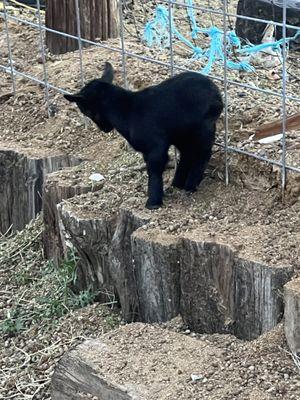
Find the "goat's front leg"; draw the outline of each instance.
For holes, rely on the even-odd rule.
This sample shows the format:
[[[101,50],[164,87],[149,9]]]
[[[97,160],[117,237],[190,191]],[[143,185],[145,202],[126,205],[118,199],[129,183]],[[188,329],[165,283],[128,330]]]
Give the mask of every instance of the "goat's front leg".
[[[144,156],[145,161],[147,166],[148,178],[148,199],[146,203],[146,208],[151,209],[156,209],[162,206],[163,200],[163,174],[166,165],[168,161],[168,153],[167,149],[160,149],[160,151],[155,151]]]

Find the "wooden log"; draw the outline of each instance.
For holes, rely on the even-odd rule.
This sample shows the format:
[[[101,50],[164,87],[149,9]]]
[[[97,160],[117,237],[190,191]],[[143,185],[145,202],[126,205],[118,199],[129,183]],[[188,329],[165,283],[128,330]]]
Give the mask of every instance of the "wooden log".
[[[282,22],[283,11],[282,7],[282,2],[269,0],[239,0],[237,7],[237,14],[243,16],[267,20],[269,21]],[[249,20],[237,17],[236,24],[236,32],[239,37],[248,40],[254,44],[260,44],[263,36],[263,33],[266,27],[266,23]],[[287,24],[294,26],[300,26],[300,9],[295,7],[292,0],[287,0]],[[295,41],[291,41],[291,48],[300,48],[300,36]],[[298,29],[288,28],[287,31],[287,37],[291,37],[295,35]],[[278,40],[282,38],[282,27],[276,27],[276,39]]]
[[[61,234],[61,229],[59,226],[59,221],[57,209],[57,205],[65,199],[71,198],[75,196],[98,190],[103,186],[104,181],[97,182],[93,183],[89,178],[95,167],[95,163],[85,163],[79,167],[67,168],[62,171],[52,173],[47,176],[43,189],[43,220],[44,224],[43,243],[45,257],[52,260],[56,266],[58,265],[66,254],[66,248],[64,244],[64,238]],[[82,171],[82,167],[84,167],[84,174]]]
[[[251,340],[272,329],[281,321],[284,309],[283,296],[283,286],[292,278],[293,270],[289,267],[273,267],[249,260],[240,258],[236,258],[234,267],[235,271],[234,285],[233,289],[234,303],[234,326],[233,333],[240,338]]]
[[[294,354],[300,355],[300,278],[288,282],[284,288],[284,299],[285,303],[284,316],[285,335],[290,349]]]
[[[1,178],[0,183],[1,202],[0,217],[0,232],[4,234],[8,230],[17,231],[22,229],[42,210],[42,199],[43,183],[47,174],[65,167],[78,164],[80,160],[66,155],[46,156],[37,157],[28,155],[23,152],[7,148],[3,145],[0,146],[0,174]]]
[[[178,239],[169,235],[166,235],[157,230],[145,230],[142,227],[132,234],[131,241],[134,270],[134,276],[138,300],[138,312],[140,320],[146,322],[163,322],[171,319],[179,314],[180,296],[180,267],[177,248],[178,243]]]
[[[99,339],[86,341],[64,355],[56,367],[51,382],[51,400],[76,400],[92,398],[92,396],[99,400],[131,400],[191,398],[191,375],[197,373],[204,376],[208,370],[214,371],[212,363],[224,361],[224,357],[218,347],[203,341],[161,328],[134,322],[104,335]],[[226,392],[230,398],[234,398],[233,390],[229,388],[233,382],[229,382]],[[223,383],[227,380],[222,376],[218,382]],[[200,392],[198,397],[193,398],[202,398]],[[181,392],[178,391],[178,384]]]
[[[234,321],[234,254],[230,247],[211,242],[205,242],[200,240],[192,240],[188,238],[184,238],[181,242],[179,260],[180,258],[181,272],[180,276],[181,282],[181,302],[180,309],[183,319],[190,328],[197,332],[213,333],[217,332],[222,333],[232,333]]]
[[[181,315],[190,328],[197,332],[214,333],[214,332],[235,334],[239,338],[250,340],[273,328],[282,319],[283,309],[283,285],[291,279],[293,272],[291,268],[272,267],[237,257],[231,248],[214,242],[205,242],[186,238],[182,240],[180,253],[181,275]]]
[[[95,41],[96,39],[105,40],[112,38],[118,37],[119,31],[119,25],[118,0],[79,0],[81,37],[88,40]],[[46,5],[46,26],[51,29],[61,32],[67,33],[74,36],[78,36],[76,17],[76,5],[75,0],[47,0]],[[78,40],[66,37],[52,32],[46,31],[46,44],[52,54],[61,54],[70,51],[78,50]]]
[[[88,289],[99,293],[98,298],[100,302],[108,302],[113,301],[115,292],[109,269],[108,258],[108,254],[112,237],[116,226],[116,219],[114,214],[107,216],[101,216],[101,210],[95,215],[90,217],[74,210],[74,204],[70,204],[70,200],[59,204],[58,209],[59,225],[64,242],[69,239],[80,257],[76,267],[76,281],[74,285],[75,290],[79,291]],[[97,192],[91,194],[95,200],[101,195]],[[86,194],[79,197],[84,201]],[[106,200],[109,202],[109,195]]]
[[[128,393],[128,389],[117,384],[111,382],[104,377],[98,374],[96,365],[92,360],[101,356],[101,350],[107,346],[101,340],[86,341],[86,342],[69,353],[61,359],[52,378],[51,389],[51,400],[81,400],[90,398],[94,395],[97,400],[137,400],[137,397],[133,397]],[[86,356],[82,357],[85,352]]]
[[[141,319],[139,312],[139,308],[138,292],[134,274],[134,269],[131,237],[134,232],[143,225],[147,223],[150,219],[126,208],[121,208],[119,213],[116,228],[111,243],[109,251],[109,269],[112,280],[117,292],[121,307],[123,319],[128,322],[136,321]]]
[[[136,320],[159,322],[168,320],[178,314],[180,293],[179,286],[179,268],[176,250],[176,241],[170,237],[162,237],[158,235],[156,239],[146,240],[149,234],[139,228],[150,220],[122,205],[117,215],[101,217],[101,209],[96,218],[88,218],[81,216],[80,211],[72,211],[66,202],[58,205],[59,223],[56,225],[60,230],[62,237],[68,236],[80,256],[80,261],[77,267],[77,278],[76,289],[81,290],[91,288],[95,291],[106,292],[108,285],[111,292],[116,292],[121,306],[123,319],[130,322]],[[106,202],[109,208],[109,197]],[[97,196],[101,197],[101,191]]]
[[[255,132],[254,139],[258,140],[275,135],[282,133],[282,119],[268,123],[264,124],[257,128]],[[300,128],[300,113],[295,113],[286,119],[286,131],[287,131]]]

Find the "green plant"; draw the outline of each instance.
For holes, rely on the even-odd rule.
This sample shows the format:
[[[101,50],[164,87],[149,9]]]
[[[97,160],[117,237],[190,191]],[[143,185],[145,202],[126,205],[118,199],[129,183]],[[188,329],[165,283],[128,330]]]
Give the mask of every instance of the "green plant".
[[[93,303],[94,302],[97,295],[97,292],[92,292],[94,291],[87,289],[89,290],[81,291],[80,291],[78,295],[74,295],[74,306],[78,308],[82,308],[87,306],[88,305]]]
[[[0,332],[10,337],[14,336],[21,332],[25,327],[24,322],[20,314],[18,307],[15,308],[7,313],[7,317],[0,325]]]
[[[112,329],[116,328],[119,324],[118,314],[111,314],[106,316],[105,321],[108,328]]]

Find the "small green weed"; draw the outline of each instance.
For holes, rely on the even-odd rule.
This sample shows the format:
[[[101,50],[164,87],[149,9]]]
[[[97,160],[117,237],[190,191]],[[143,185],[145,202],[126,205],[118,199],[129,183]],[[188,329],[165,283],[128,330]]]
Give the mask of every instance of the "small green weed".
[[[118,327],[120,322],[118,318],[118,315],[114,314],[110,314],[112,315],[107,315],[105,319],[106,326],[111,329],[113,329],[117,327],[117,325]]]
[[[23,330],[25,329],[24,321],[21,317],[18,307],[16,307],[11,311],[7,313],[7,317],[4,321],[0,323],[0,332],[3,332],[3,334],[9,337],[15,336]]]

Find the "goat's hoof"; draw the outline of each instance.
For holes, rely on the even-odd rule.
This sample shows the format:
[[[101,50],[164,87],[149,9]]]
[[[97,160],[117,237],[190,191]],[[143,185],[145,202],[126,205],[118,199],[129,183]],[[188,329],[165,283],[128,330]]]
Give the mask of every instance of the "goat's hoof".
[[[147,202],[146,204],[146,208],[150,210],[154,210],[158,209],[163,205],[161,204],[152,204]]]

